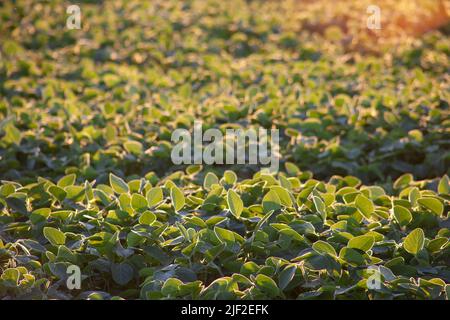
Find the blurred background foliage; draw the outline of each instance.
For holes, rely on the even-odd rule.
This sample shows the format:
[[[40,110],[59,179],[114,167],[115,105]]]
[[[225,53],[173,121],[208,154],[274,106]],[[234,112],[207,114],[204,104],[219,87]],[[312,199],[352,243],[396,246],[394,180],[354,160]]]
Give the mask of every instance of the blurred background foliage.
[[[205,127],[276,127],[281,130],[282,162],[293,161],[303,170],[310,170],[319,178],[351,174],[369,182],[384,183],[408,172],[419,178],[433,178],[448,173],[450,160],[449,115],[449,71],[448,1],[370,1],[381,6],[382,30],[368,30],[366,26],[368,1],[217,1],[86,1],[74,2],[21,0],[2,2],[0,8],[1,57],[0,64],[0,177],[7,180],[32,181],[36,176],[57,177],[73,172],[84,178],[105,181],[110,170],[122,176],[141,176],[152,170],[163,176],[179,169],[170,162],[171,132],[178,127],[191,128],[194,119],[202,119]],[[67,6],[78,2],[82,11],[82,30],[66,29]],[[232,169],[247,177],[258,168],[238,167]]]

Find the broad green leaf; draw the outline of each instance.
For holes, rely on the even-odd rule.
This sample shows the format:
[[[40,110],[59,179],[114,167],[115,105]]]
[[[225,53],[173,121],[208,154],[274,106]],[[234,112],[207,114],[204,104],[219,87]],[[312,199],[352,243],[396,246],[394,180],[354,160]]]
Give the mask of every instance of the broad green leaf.
[[[86,180],[84,184],[85,194],[85,199],[86,197],[88,201],[92,201],[94,199],[94,195],[92,185]]]
[[[422,142],[423,140],[423,135],[421,131],[416,129],[414,130],[412,130],[408,132],[408,135],[415,140],[419,142]]]
[[[408,198],[410,202],[412,207],[415,207],[417,205],[417,201],[420,197],[420,192],[418,188],[416,187],[412,187],[410,191],[408,197]]]
[[[278,195],[275,191],[271,190],[264,196],[264,197],[262,201],[263,209],[265,213],[267,213],[273,210],[274,211],[279,210],[281,207],[281,201]]]
[[[355,199],[355,204],[360,213],[366,218],[369,219],[374,211],[374,206],[371,200],[361,194],[359,194]]]
[[[327,214],[326,209],[325,203],[319,197],[315,196],[313,196],[313,202],[316,210],[319,214],[323,221],[326,221]]]
[[[119,196],[119,202],[121,210],[127,211],[126,210],[130,208],[131,208],[131,197],[127,194],[124,193]]]
[[[233,215],[237,218],[239,218],[242,212],[243,208],[243,202],[237,193],[231,189],[229,189],[227,195],[227,200],[228,206]]]
[[[251,280],[245,276],[241,274],[235,273],[232,276],[233,280],[239,283],[247,286],[251,286],[253,284]]]
[[[84,187],[76,185],[72,185],[65,187],[64,191],[66,192],[66,198],[71,200],[75,202],[79,202],[83,200],[85,197],[86,196],[85,189]]]
[[[261,228],[269,219],[273,214],[274,212],[273,210],[268,212],[257,222],[257,223],[253,231],[253,234],[251,238],[253,242],[254,241],[254,237],[257,231],[258,232]]]
[[[120,263],[111,265],[111,272],[113,280],[119,285],[123,286],[130,282],[133,278],[133,273],[134,275],[133,269],[128,263],[124,262]]]
[[[0,195],[4,197],[6,197],[15,192],[15,188],[13,184],[10,184],[9,183],[2,185],[0,188]]]
[[[139,223],[142,224],[151,225],[155,220],[156,222],[156,215],[149,211],[145,211],[140,217],[139,219]]]
[[[346,247],[343,247],[340,252],[339,255],[340,258],[352,265],[363,265],[365,262],[364,256],[354,249]]]
[[[21,197],[10,196],[5,199],[7,206],[11,208],[14,211],[19,213],[22,215],[26,216],[28,213],[28,211],[25,199]]]
[[[222,228],[218,227],[214,227],[214,231],[219,239],[226,242],[227,243],[233,243],[236,241],[234,233],[232,231]]]
[[[40,222],[46,221],[49,216],[51,213],[51,209],[49,208],[41,208],[33,211],[30,215],[30,221],[34,224],[36,224]]]
[[[67,192],[63,189],[57,186],[50,186],[48,190],[57,200],[61,202],[62,201],[66,198],[67,194]]]
[[[293,203],[292,200],[292,199],[288,191],[284,188],[280,186],[272,186],[271,189],[272,190],[276,192],[281,201],[281,202],[284,206],[291,207]]]
[[[180,290],[180,286],[184,284],[183,283],[181,280],[174,278],[168,278],[164,283],[161,289],[161,293],[165,296],[175,296],[178,292]]]
[[[133,209],[137,211],[141,211],[147,209],[148,205],[146,198],[139,194],[133,194],[131,198],[131,205]]]
[[[295,260],[304,261],[304,265],[309,269],[317,271],[322,270],[327,270],[329,271],[334,270],[338,271],[341,267],[338,261],[333,257],[329,255],[325,254],[321,255],[322,254],[316,254],[309,252],[309,254],[305,254],[301,257],[295,258]]]
[[[406,251],[411,254],[416,255],[423,249],[425,241],[425,236],[423,231],[421,228],[417,228],[410,232],[408,236],[404,239],[403,246]]]
[[[401,176],[395,181],[393,185],[394,189],[399,189],[407,187],[414,179],[413,175],[409,173],[406,173]]]
[[[233,185],[235,184],[237,180],[237,174],[230,170],[227,170],[224,172],[223,179],[228,185]]]
[[[137,141],[128,141],[124,143],[124,146],[125,150],[132,154],[137,155],[141,155],[143,152],[143,147],[141,143]]]
[[[194,175],[201,171],[203,167],[201,166],[203,165],[191,165],[186,168],[186,173],[190,175]]]
[[[109,178],[110,184],[111,186],[114,191],[119,194],[128,193],[129,191],[129,187],[127,183],[124,180],[117,176],[111,173],[110,174]]]
[[[412,220],[412,216],[410,212],[407,208],[400,206],[396,205],[393,209],[394,217],[401,227],[403,227],[409,224]]]
[[[5,141],[16,144],[16,145],[20,145],[22,139],[22,135],[20,130],[15,127],[12,123],[10,123],[4,128],[5,134],[5,135],[3,138]]]
[[[274,280],[267,276],[263,274],[258,274],[255,279],[255,283],[258,289],[262,291],[270,297],[276,297],[279,293],[279,289],[276,284]]]
[[[440,237],[437,238],[432,240],[428,243],[427,247],[428,251],[433,252],[437,252],[443,248],[443,246],[447,244],[449,240],[448,238]]]
[[[163,192],[161,188],[160,187],[156,187],[149,190],[146,195],[146,198],[149,206],[152,207],[156,206],[158,204],[163,201]]]
[[[1,280],[5,282],[2,284],[4,284],[9,287],[17,287],[19,282],[20,275],[20,271],[16,268],[8,268],[3,271],[1,275]]]
[[[211,190],[212,186],[215,184],[219,184],[219,180],[217,176],[213,173],[212,172],[208,172],[205,177],[203,187],[207,190]]]
[[[292,192],[293,186],[290,180],[283,175],[280,175],[279,177],[280,185],[288,190]]]
[[[421,199],[420,197],[417,201],[420,205],[428,209],[439,216],[441,216],[443,214],[444,208],[442,204],[438,199],[430,197],[422,197]]]
[[[279,233],[289,236],[289,237],[301,242],[304,242],[304,237],[298,233],[298,232],[293,229],[289,227],[279,230]]]
[[[283,290],[287,287],[294,277],[297,269],[298,268],[294,265],[290,265],[287,267],[280,273],[279,278],[278,285],[281,290]]]
[[[312,247],[317,253],[322,254],[326,253],[332,256],[337,256],[337,254],[333,246],[326,242],[321,240],[317,241],[312,245]]]
[[[76,175],[74,174],[69,174],[65,176],[58,180],[57,185],[57,186],[61,188],[66,188],[64,187],[70,186],[74,184],[76,179]]]
[[[182,191],[176,186],[175,186],[171,189],[170,194],[171,198],[175,211],[179,211],[180,210],[184,207],[185,203],[185,197]]]
[[[45,237],[51,244],[56,246],[59,245],[64,245],[66,240],[66,235],[65,237],[64,233],[57,229],[52,227],[44,227],[43,232],[43,233]]]
[[[439,194],[443,194],[447,195],[450,194],[450,181],[448,176],[446,175],[445,175],[440,179],[438,187],[438,192]]]
[[[371,200],[372,199],[376,199],[386,194],[383,188],[382,188],[378,186],[371,186],[369,187],[365,187],[365,189],[369,190]]]
[[[285,165],[286,171],[287,171],[289,175],[293,176],[297,176],[300,172],[299,168],[293,163],[290,162],[286,162]]]
[[[354,237],[350,239],[347,246],[350,248],[357,249],[361,250],[366,252],[372,248],[375,242],[373,237],[371,236],[361,235],[363,236],[360,236]]]

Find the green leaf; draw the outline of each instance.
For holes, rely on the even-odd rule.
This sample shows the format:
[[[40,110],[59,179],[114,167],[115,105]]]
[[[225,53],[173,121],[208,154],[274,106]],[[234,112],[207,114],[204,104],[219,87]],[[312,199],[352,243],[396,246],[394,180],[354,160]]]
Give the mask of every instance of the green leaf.
[[[17,287],[19,282],[20,275],[20,271],[16,268],[8,268],[3,271],[1,275],[1,280],[3,280],[5,282],[6,286],[11,287]]]
[[[51,209],[49,208],[41,208],[33,211],[30,215],[30,221],[34,224],[36,224],[40,222],[46,221],[51,212]]]
[[[288,191],[292,191],[293,187],[293,186],[290,180],[283,175],[280,175],[279,178],[280,184],[284,189],[285,187]]]
[[[111,173],[110,174],[109,178],[110,184],[111,186],[114,191],[119,194],[128,193],[129,191],[129,187],[127,183],[124,180],[117,176]]]
[[[113,279],[117,284],[122,286],[125,285],[133,279],[133,269],[128,263],[124,262],[117,264],[112,264],[111,267],[112,277]]]
[[[140,217],[139,219],[139,223],[141,224],[150,225],[155,221],[156,221],[156,215],[149,211],[145,211]]]
[[[394,189],[401,189],[406,187],[409,186],[410,183],[413,182],[414,178],[412,174],[408,173],[401,175],[393,184]]]
[[[234,243],[236,241],[234,233],[232,231],[222,228],[218,227],[214,227],[214,231],[220,240],[230,244],[230,243]]]
[[[201,171],[203,167],[201,166],[203,165],[196,164],[198,165],[193,164],[195,165],[189,165],[186,169],[186,173],[189,175],[194,175]]]
[[[423,249],[425,241],[425,236],[423,230],[420,228],[416,228],[404,239],[403,246],[406,251],[411,254],[416,255]]]
[[[173,186],[170,192],[171,199],[175,210],[177,212],[183,208],[185,204],[185,198],[183,193],[177,186]]]
[[[281,207],[281,201],[278,195],[275,191],[271,190],[264,196],[262,202],[264,213],[267,213],[273,210],[274,211],[279,210]]]
[[[131,198],[131,205],[133,209],[137,211],[141,211],[147,209],[148,205],[146,198],[139,194],[133,194]]]
[[[66,240],[66,235],[65,237],[64,233],[57,229],[52,227],[44,227],[43,232],[43,233],[45,237],[51,244],[55,246],[60,245],[64,245]]]
[[[28,213],[27,207],[26,204],[25,199],[16,197],[14,196],[10,196],[5,199],[7,206],[14,210],[14,211],[19,213],[23,215],[27,215]]]
[[[417,201],[420,197],[420,192],[418,188],[416,187],[412,187],[410,191],[408,196],[408,200],[410,201],[412,207],[415,207],[417,205]]]
[[[332,256],[337,256],[337,254],[333,246],[326,242],[321,240],[319,240],[312,245],[313,250],[320,254],[328,254]]]
[[[163,192],[161,188],[160,187],[156,187],[151,189],[147,192],[146,198],[149,206],[150,207],[154,207],[158,204],[163,201]]]
[[[258,288],[259,289],[270,297],[272,298],[278,296],[280,291],[276,284],[274,280],[267,276],[263,274],[258,274],[255,279],[255,283]]]
[[[351,248],[345,247],[343,247],[340,252],[339,257],[350,264],[360,266],[358,265],[363,265],[365,262],[364,256],[360,254],[357,250]]]
[[[450,181],[448,176],[446,175],[445,175],[440,179],[438,187],[438,193],[441,194],[446,195],[450,194]]]
[[[290,176],[298,176],[296,175],[300,174],[300,170],[295,164],[290,162],[286,162],[285,165],[286,170]]]
[[[268,212],[267,212],[257,223],[253,231],[253,235],[252,238],[253,240],[256,233],[269,219],[273,214],[274,212],[273,210]]]
[[[64,191],[66,192],[66,198],[71,200],[75,202],[79,202],[83,200],[85,196],[85,188],[81,186],[74,185],[70,185],[70,186],[65,187]]]
[[[212,186],[215,184],[219,184],[219,180],[217,176],[213,173],[212,172],[208,172],[205,177],[203,187],[207,190],[211,190]]]
[[[5,135],[3,138],[5,141],[16,144],[16,145],[20,145],[21,139],[22,141],[22,136],[20,130],[15,127],[12,123],[8,123],[4,129],[5,133]]]
[[[143,147],[141,143],[137,141],[128,141],[124,143],[124,146],[125,150],[132,154],[137,155],[141,155],[143,152]]]
[[[64,187],[70,186],[74,184],[76,179],[76,174],[69,174],[65,176],[58,180],[57,185],[57,186],[61,188],[66,188]]]
[[[10,184],[9,183],[2,185],[0,188],[0,195],[6,197],[15,192],[15,188],[13,184]]]
[[[279,277],[279,281],[278,281],[280,290],[284,290],[287,287],[294,277],[297,269],[298,268],[294,265],[289,265],[280,273]]]
[[[224,173],[223,178],[226,184],[231,185],[235,184],[237,180],[237,174],[230,170],[226,170]]]
[[[57,186],[50,186],[48,190],[57,200],[61,202],[62,201],[66,198],[67,194],[67,192],[63,189]]]
[[[161,289],[161,293],[165,296],[175,296],[179,291],[181,285],[183,285],[183,282],[180,280],[176,278],[168,278],[164,283]]]
[[[427,248],[430,252],[437,252],[443,248],[443,246],[447,244],[449,240],[448,238],[440,237],[437,238],[432,240],[428,243]]]
[[[355,199],[355,204],[360,213],[366,218],[369,219],[374,211],[374,206],[371,200],[366,197],[363,194],[359,194]]]
[[[315,196],[313,196],[313,202],[316,210],[319,214],[323,221],[326,221],[327,214],[326,209],[325,203],[319,197]]]
[[[347,246],[350,248],[358,249],[366,252],[372,248],[375,242],[373,237],[371,236],[362,235],[350,239]]]
[[[243,202],[237,193],[231,189],[229,189],[227,195],[227,200],[228,206],[233,215],[237,218],[239,218],[243,210]]]
[[[284,188],[280,186],[272,186],[271,189],[275,191],[280,199],[282,204],[287,207],[291,207],[293,203],[289,191]]]
[[[412,130],[408,132],[408,135],[415,140],[419,142],[422,142],[423,140],[423,135],[421,131],[416,129],[414,130]]]
[[[289,227],[279,230],[280,233],[285,235],[298,241],[303,242],[304,242],[304,237],[298,233],[298,232],[293,229]]]
[[[419,198],[417,201],[420,205],[428,209],[439,216],[442,216],[444,209],[443,205],[442,204],[438,199],[430,197],[421,197],[423,198]]]
[[[407,208],[397,205],[395,205],[393,209],[394,217],[401,227],[403,227],[409,224],[412,220],[412,216],[410,212]]]

